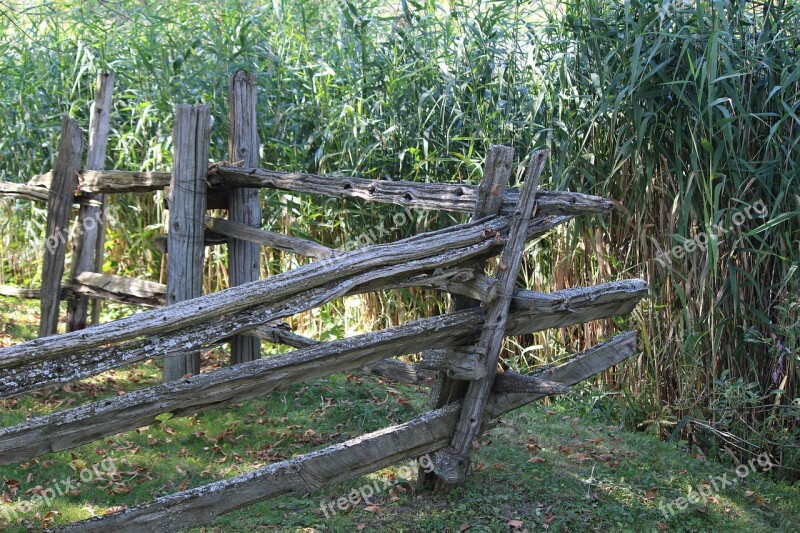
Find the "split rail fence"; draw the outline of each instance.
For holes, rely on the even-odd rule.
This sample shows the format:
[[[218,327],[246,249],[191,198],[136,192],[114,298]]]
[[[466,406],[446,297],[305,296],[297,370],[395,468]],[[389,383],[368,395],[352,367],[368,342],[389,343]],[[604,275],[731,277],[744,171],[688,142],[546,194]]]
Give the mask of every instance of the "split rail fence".
[[[434,453],[434,470],[424,481],[445,492],[465,480],[471,443],[500,415],[549,394],[563,394],[571,386],[636,354],[636,334],[627,331],[532,376],[497,371],[503,338],[631,313],[646,291],[645,281],[629,280],[543,293],[515,287],[526,243],[577,216],[610,211],[613,202],[586,194],[540,190],[538,184],[548,153],[532,153],[522,187],[509,187],[515,151],[500,145],[488,150],[480,186],[345,178],[259,169],[255,82],[252,74],[236,73],[230,80],[230,154],[242,166],[208,165],[210,116],[208,107],[176,105],[173,136],[174,160],[172,173],[103,170],[114,75],[101,74],[90,129],[87,163],[81,170],[82,136],[76,121],[64,119],[55,169],[25,185],[0,183],[0,193],[48,203],[47,235],[66,235],[74,203],[79,206],[79,222],[100,221],[77,239],[67,283],[62,283],[68,239],[49,239],[40,290],[0,287],[2,294],[41,299],[40,338],[0,350],[0,399],[88,377],[147,359],[164,358],[163,384],[43,416],[0,430],[0,464],[12,464],[154,423],[161,413],[184,416],[266,395],[297,383],[364,367],[396,380],[428,386],[432,388],[432,409],[407,422],[225,480],[165,496],[148,503],[63,527],[62,531],[173,531],[207,523],[223,513],[285,493],[308,493],[428,453]],[[259,188],[387,203],[413,209],[439,209],[473,214],[470,222],[392,242],[343,252],[297,237],[262,230]],[[103,216],[108,194],[169,189],[167,286],[102,273]],[[348,295],[408,287],[425,287],[454,295],[448,314],[414,320],[400,326],[328,342],[319,342],[290,332],[281,320]],[[204,245],[228,241],[231,288],[201,296]],[[259,279],[259,247],[267,246],[312,258],[316,261],[266,279]],[[155,308],[109,323],[87,325],[92,299],[107,299]],[[200,374],[200,350],[230,341],[232,366]],[[260,340],[292,346],[295,352],[261,359]],[[68,333],[56,334],[60,299],[68,300]],[[207,209],[227,207],[229,219],[206,217]],[[486,276],[487,259],[500,255],[495,276]],[[395,357],[421,353],[420,363],[405,363]]]

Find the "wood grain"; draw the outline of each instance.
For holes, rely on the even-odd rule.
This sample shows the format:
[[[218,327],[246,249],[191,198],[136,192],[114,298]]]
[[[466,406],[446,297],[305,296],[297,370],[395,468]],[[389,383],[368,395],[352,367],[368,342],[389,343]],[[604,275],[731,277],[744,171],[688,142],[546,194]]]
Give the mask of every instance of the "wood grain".
[[[259,163],[259,149],[260,145],[256,112],[257,98],[257,86],[255,74],[240,71],[231,75],[229,83],[229,156],[234,161],[249,167],[257,167]],[[260,246],[250,241],[234,236],[228,242],[228,271],[231,286],[237,286],[260,279]],[[231,190],[228,199],[228,216],[231,223],[260,230],[262,222],[262,211],[259,199],[259,189],[255,188],[238,187]],[[236,364],[257,359],[261,357],[261,342],[257,337],[237,335],[231,338],[231,364]]]
[[[61,279],[65,268],[66,243],[68,236],[68,229],[77,177],[77,173],[80,168],[83,145],[82,133],[76,120],[64,116],[61,127],[57,158],[53,174],[53,182],[49,194],[47,207],[46,244],[42,270],[42,283],[40,297],[40,314],[39,337],[53,336],[57,331],[59,312]]]
[[[166,304],[170,306],[201,296],[204,258],[204,228],[203,223],[206,207],[206,190],[205,175],[207,171],[211,123],[210,108],[206,106],[176,105],[175,110],[175,121],[173,135],[174,168],[170,188],[170,203],[168,243]],[[176,380],[187,374],[198,374],[200,370],[200,351],[187,351],[169,354],[164,360],[163,373],[164,382]]]

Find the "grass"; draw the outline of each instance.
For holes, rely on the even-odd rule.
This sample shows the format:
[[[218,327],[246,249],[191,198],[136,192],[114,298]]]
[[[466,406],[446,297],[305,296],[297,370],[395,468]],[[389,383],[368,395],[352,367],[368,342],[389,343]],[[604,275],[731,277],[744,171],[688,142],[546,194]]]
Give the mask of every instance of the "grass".
[[[664,439],[691,438],[709,454],[722,457],[733,444],[743,450],[741,460],[766,450],[781,458],[787,480],[800,478],[800,372],[800,298],[800,200],[797,191],[800,152],[800,5],[796,2],[663,2],[587,0],[537,2],[456,0],[444,4],[431,1],[342,0],[337,2],[229,0],[208,4],[182,0],[167,3],[52,0],[0,2],[0,17],[7,20],[0,37],[0,180],[23,181],[52,167],[60,117],[70,113],[86,128],[96,72],[109,69],[118,72],[107,168],[165,170],[171,167],[170,128],[175,103],[208,103],[217,122],[212,132],[211,158],[227,159],[227,76],[242,67],[258,73],[262,167],[391,179],[477,183],[488,144],[506,143],[518,151],[518,175],[529,152],[544,145],[553,153],[543,187],[588,192],[615,199],[620,209],[606,217],[582,217],[539,242],[526,257],[520,283],[537,291],[588,285],[628,277],[648,280],[651,294],[632,316],[643,343],[643,356],[595,378],[598,383],[620,393],[627,428],[652,427]],[[329,199],[319,201],[263,190],[264,228],[293,233],[337,247],[395,213],[395,208]],[[163,257],[153,243],[164,231],[163,195],[116,195],[103,272],[163,281]],[[421,290],[340,301],[292,318],[292,325],[318,338],[338,337],[346,330],[377,328],[442,311],[442,301]],[[26,287],[39,285],[45,216],[41,205],[0,198],[0,282]],[[523,337],[509,348],[509,365],[528,369],[591,345],[623,324],[609,320]],[[217,247],[207,255],[206,292],[225,288],[226,251]],[[658,261],[660,252],[696,239],[709,234],[708,245],[674,257],[667,266]],[[264,276],[296,265],[290,255],[264,250]],[[735,225],[736,215],[758,201],[767,206],[767,216]],[[423,231],[422,224],[409,224],[394,230],[389,241]],[[423,226],[431,230],[454,222],[454,217],[441,214]],[[735,230],[716,235],[715,225]]]
[[[789,531],[800,519],[800,486],[773,481],[760,473],[751,473],[739,484],[714,494],[710,500],[667,519],[659,508],[715,476],[732,475],[734,469],[686,452],[680,443],[661,443],[654,432],[629,432],[609,416],[608,398],[592,388],[583,388],[548,405],[534,404],[509,414],[482,438],[467,484],[444,496],[416,491],[412,470],[400,465],[310,494],[284,496],[227,514],[197,532],[248,531],[432,531],[536,531],[544,529],[552,531]],[[426,407],[426,390],[385,383],[375,377],[357,372],[300,384],[263,398],[183,418],[162,418],[159,423],[97,441],[72,450],[49,454],[20,464],[0,467],[0,527],[15,533],[74,521],[238,474],[357,435],[409,419]],[[8,426],[38,415],[159,383],[158,365],[149,362],[70,385],[0,402],[0,426]],[[35,337],[36,321],[33,306],[2,297],[4,345]],[[83,470],[112,464],[119,471],[110,475],[101,467],[84,483],[45,505],[21,513],[21,503],[69,478],[77,482]],[[320,507],[383,478],[392,486],[371,499],[326,518]],[[205,353],[205,368],[218,366],[223,353]]]

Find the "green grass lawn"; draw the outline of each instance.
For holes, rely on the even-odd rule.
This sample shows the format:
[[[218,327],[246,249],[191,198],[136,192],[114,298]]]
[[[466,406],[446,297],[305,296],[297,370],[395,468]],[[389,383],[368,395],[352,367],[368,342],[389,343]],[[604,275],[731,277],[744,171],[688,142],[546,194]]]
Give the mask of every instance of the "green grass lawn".
[[[509,414],[483,438],[466,484],[445,496],[415,491],[414,469],[401,465],[311,494],[282,496],[229,514],[196,531],[526,531],[793,531],[800,522],[800,487],[776,483],[756,471],[739,480],[733,467],[706,461],[681,449],[680,444],[659,442],[652,434],[626,432],[590,406],[591,389],[583,389],[584,394],[561,398],[548,405],[537,403]],[[79,448],[0,468],[0,528],[8,531],[37,530],[142,503],[159,496],[239,474],[382,427],[410,419],[426,407],[426,390],[382,382],[377,378],[358,372],[314,381],[259,399],[185,418],[166,418],[155,424],[88,444]],[[27,418],[159,383],[158,364],[149,362],[74,384],[0,402],[0,425],[9,426]],[[35,332],[35,306],[0,298],[2,344],[8,345],[33,336]],[[381,489],[370,500],[334,513],[322,508],[368,485]],[[662,510],[691,491],[702,491],[709,497],[667,517]],[[205,364],[217,367],[223,354],[219,350],[205,355]],[[722,476],[737,483],[716,491],[712,487]],[[32,509],[27,505],[35,495],[54,495],[48,505],[40,497]]]

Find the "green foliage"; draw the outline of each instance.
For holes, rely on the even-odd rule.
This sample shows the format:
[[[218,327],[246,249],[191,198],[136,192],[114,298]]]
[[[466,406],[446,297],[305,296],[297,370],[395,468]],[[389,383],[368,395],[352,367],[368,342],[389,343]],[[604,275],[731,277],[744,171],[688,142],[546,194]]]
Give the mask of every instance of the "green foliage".
[[[206,102],[217,122],[212,133],[212,159],[227,159],[227,76],[242,67],[258,73],[263,167],[396,179],[477,182],[488,144],[509,143],[522,159],[537,145],[553,152],[544,187],[590,192],[616,199],[621,209],[610,216],[579,219],[531,249],[521,278],[528,287],[547,290],[635,276],[648,279],[652,293],[632,318],[642,337],[643,357],[597,379],[626,399],[620,412],[629,427],[655,427],[663,436],[692,427],[689,420],[713,424],[720,400],[737,411],[741,423],[727,428],[778,455],[790,453],[783,444],[797,431],[797,314],[790,295],[798,293],[800,198],[797,193],[800,143],[800,6],[795,2],[661,2],[585,0],[536,3],[460,0],[443,5],[431,1],[383,2],[376,0],[302,2],[227,0],[210,4],[180,0],[172,2],[49,2],[5,4],[2,10],[9,22],[0,35],[0,179],[22,181],[51,167],[60,116],[67,112],[87,124],[95,72],[112,68],[118,75],[107,167],[169,170],[171,115],[174,104]],[[340,246],[396,213],[396,208],[263,192],[265,227]],[[109,272],[159,279],[161,258],[151,238],[163,230],[161,204],[142,194],[115,198],[117,223],[110,229],[106,267]],[[366,296],[352,304],[336,303],[293,320],[298,329],[317,336],[340,335],[354,327],[391,325],[415,315],[441,313],[444,303],[423,290]],[[0,281],[35,287],[40,268],[44,212],[26,202],[1,200]],[[605,321],[524,338],[509,346],[508,365],[526,370],[591,344],[626,324],[622,321]],[[392,240],[464,219],[441,214],[390,230]],[[206,291],[225,287],[225,250],[210,254]],[[296,266],[294,257],[265,251],[265,275]],[[732,399],[728,384],[754,384],[755,409]],[[694,240],[707,235],[707,246],[658,261],[661,252]],[[737,224],[737,215],[760,200],[767,207],[764,215]],[[772,384],[772,374],[781,365],[786,383]]]

